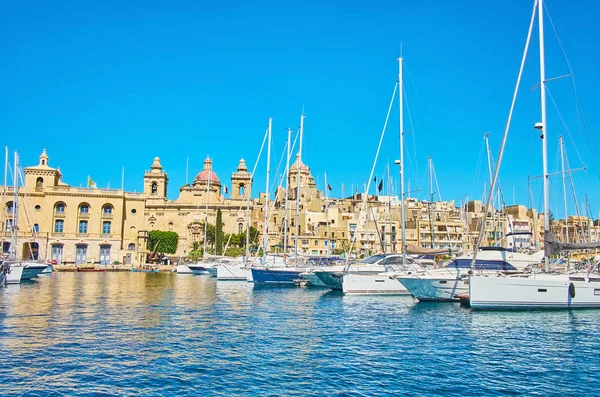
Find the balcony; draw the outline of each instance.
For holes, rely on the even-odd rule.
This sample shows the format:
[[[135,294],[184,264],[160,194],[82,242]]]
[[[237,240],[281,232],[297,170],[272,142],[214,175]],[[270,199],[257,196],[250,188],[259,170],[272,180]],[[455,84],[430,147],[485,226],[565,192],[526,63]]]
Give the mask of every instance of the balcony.
[[[113,214],[111,213],[107,213],[103,212],[102,215],[102,219],[111,219],[113,218]]]
[[[53,232],[52,235],[52,237],[64,237],[64,233],[62,232]]]
[[[66,216],[64,211],[55,211],[55,215],[54,213],[55,218],[65,218],[65,216]]]
[[[76,237],[77,236],[79,238],[83,238],[88,237],[88,233],[87,232],[85,233],[77,233]]]
[[[89,219],[90,216],[89,212],[80,212],[79,214],[79,218],[82,219]]]

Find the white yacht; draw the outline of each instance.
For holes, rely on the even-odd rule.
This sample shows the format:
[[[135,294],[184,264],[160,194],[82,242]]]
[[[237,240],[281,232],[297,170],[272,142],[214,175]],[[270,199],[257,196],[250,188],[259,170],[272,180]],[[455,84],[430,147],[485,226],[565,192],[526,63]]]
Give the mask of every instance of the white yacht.
[[[396,277],[413,296],[421,301],[459,301],[458,296],[469,294],[469,276],[472,272],[473,253],[461,255],[461,256],[449,262],[444,268],[428,270],[421,274],[401,275]],[[521,272],[530,266],[539,264],[543,258],[543,251],[539,251],[533,254],[517,253],[501,247],[483,247],[477,254],[474,266],[475,270],[493,274],[498,272],[507,273],[516,273]]]
[[[384,271],[375,274],[362,272],[347,273],[343,275],[342,290],[346,295],[411,295],[405,286],[401,284],[397,277],[403,275],[409,275],[423,273],[424,269],[412,258],[407,256],[404,261],[401,254],[386,255],[382,263],[384,267]]]
[[[6,284],[19,284],[21,281],[24,268],[23,266],[14,266],[11,264],[9,264],[8,270],[6,274]]]

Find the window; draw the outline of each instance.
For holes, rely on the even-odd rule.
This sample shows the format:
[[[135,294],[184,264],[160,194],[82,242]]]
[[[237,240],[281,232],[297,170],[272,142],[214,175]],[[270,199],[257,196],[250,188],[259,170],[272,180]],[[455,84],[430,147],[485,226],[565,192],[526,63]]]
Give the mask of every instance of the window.
[[[134,243],[130,243],[128,246],[128,250],[132,251],[135,250],[135,245]]]
[[[102,233],[105,234],[110,234],[111,232],[111,222],[108,221],[104,221],[102,225]]]
[[[82,220],[80,221],[79,222],[79,227],[78,232],[81,234],[87,234],[88,230],[88,221]]]
[[[80,206],[80,214],[88,214],[89,212],[89,206],[84,204]]]
[[[158,191],[158,184],[155,182],[154,181],[151,185],[151,194],[153,195],[157,195]]]
[[[318,240],[314,240],[314,245],[317,246],[318,246]]]
[[[103,208],[103,213],[106,214],[112,214],[113,208],[111,205],[105,205]]]
[[[132,209],[131,212],[132,214],[136,214],[137,212],[137,210],[136,209]]]
[[[244,229],[244,227],[242,223],[239,223],[238,226],[238,233],[243,233]]]
[[[60,213],[61,214],[65,212],[65,205],[61,203],[57,204],[56,205],[56,213]]]
[[[85,264],[87,260],[87,246],[85,245],[76,245],[76,264]]]
[[[54,232],[57,233],[63,233],[64,229],[64,220],[56,220],[55,223]]]
[[[51,259],[57,263],[59,265],[62,261],[63,251],[63,246],[58,244],[56,244],[51,246]]]
[[[174,231],[173,230],[174,225],[173,222],[169,222],[168,226],[168,230],[170,231]]]
[[[37,205],[34,207],[36,211],[40,211],[41,210],[41,206],[39,205]]]
[[[36,181],[36,188],[42,188],[43,186],[43,179],[42,177],[38,177]]]
[[[242,184],[240,184],[238,188],[238,195],[240,196],[244,196],[245,192],[245,186]]]
[[[33,229],[34,233],[39,233],[39,223],[38,225],[37,223],[33,225]]]
[[[14,223],[14,220],[12,219],[7,219],[6,222],[6,227],[5,231],[8,232],[12,231]]]
[[[13,213],[14,211],[14,207],[13,202],[8,202],[7,205],[7,212],[9,213]]]

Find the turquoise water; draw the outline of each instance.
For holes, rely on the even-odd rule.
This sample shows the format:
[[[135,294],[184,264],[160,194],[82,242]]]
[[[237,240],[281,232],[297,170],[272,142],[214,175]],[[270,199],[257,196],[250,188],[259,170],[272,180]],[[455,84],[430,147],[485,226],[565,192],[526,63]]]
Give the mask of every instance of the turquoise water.
[[[420,304],[407,297],[345,297],[338,293],[305,288],[259,288],[244,282],[219,282],[207,276],[178,276],[174,274],[131,273],[55,273],[21,285],[0,289],[0,395],[173,395],[216,396],[245,395],[284,396],[489,395],[600,395],[600,311],[512,312],[472,312],[455,304]]]

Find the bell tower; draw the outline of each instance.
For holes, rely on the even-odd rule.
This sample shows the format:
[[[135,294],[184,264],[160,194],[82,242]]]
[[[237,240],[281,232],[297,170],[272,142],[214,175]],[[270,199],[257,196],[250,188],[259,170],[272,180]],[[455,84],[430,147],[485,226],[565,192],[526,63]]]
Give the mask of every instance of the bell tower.
[[[144,175],[144,191],[145,195],[149,198],[155,198],[166,199],[168,178],[166,173],[163,169],[159,157],[155,157],[150,171],[146,171]]]
[[[252,181],[251,174],[249,173],[244,159],[242,158],[239,162],[237,169],[237,172],[232,173],[231,182],[231,188],[232,186],[231,197],[233,199],[241,200],[248,199],[251,195],[251,189]]]

